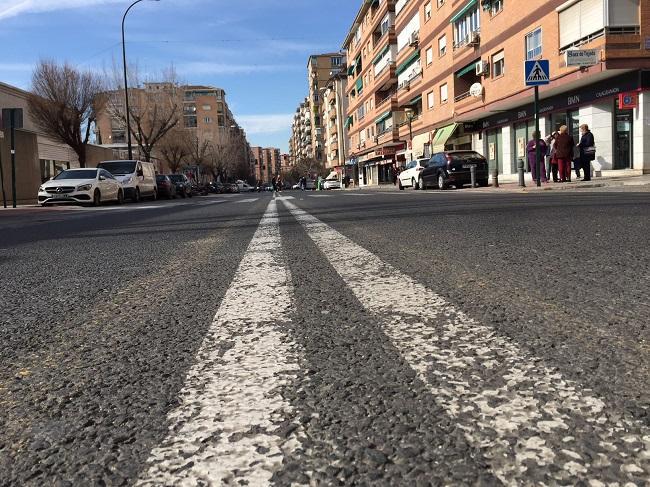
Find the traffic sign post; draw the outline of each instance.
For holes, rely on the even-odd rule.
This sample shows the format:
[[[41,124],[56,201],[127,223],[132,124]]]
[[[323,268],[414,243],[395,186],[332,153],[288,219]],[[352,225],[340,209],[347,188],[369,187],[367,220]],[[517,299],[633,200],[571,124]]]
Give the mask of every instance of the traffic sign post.
[[[7,209],[6,194],[4,184],[4,171],[2,163],[2,149],[0,145],[0,184],[2,188],[3,207]],[[4,138],[4,133],[1,129],[0,132],[0,143]],[[0,129],[2,128],[2,124],[0,123]],[[0,121],[1,122],[1,118]]]
[[[541,186],[541,148],[539,142],[541,137],[539,119],[539,86],[550,84],[550,64],[548,60],[534,60],[525,62],[525,82],[526,86],[534,86],[535,133],[536,137],[535,144],[536,151],[535,155],[536,165],[536,172],[535,176],[537,187]]]

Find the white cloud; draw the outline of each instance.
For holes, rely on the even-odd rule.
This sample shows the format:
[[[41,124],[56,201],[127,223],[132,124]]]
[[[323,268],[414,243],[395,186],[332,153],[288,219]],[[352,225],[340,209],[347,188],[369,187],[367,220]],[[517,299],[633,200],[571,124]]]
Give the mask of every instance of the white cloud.
[[[245,130],[248,135],[263,134],[271,134],[278,133],[290,130],[291,124],[293,120],[293,114],[267,114],[235,116],[237,121]]]
[[[27,13],[39,13],[57,10],[79,8],[88,8],[96,5],[116,3],[125,3],[121,0],[0,0],[0,20],[16,16]]]

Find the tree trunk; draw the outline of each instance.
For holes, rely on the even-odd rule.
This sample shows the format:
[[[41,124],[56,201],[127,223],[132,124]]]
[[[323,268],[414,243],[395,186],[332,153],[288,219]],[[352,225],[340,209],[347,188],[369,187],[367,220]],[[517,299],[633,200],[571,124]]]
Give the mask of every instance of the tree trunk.
[[[86,147],[87,146],[83,145],[75,149],[79,162],[80,167],[82,168],[86,168]]]

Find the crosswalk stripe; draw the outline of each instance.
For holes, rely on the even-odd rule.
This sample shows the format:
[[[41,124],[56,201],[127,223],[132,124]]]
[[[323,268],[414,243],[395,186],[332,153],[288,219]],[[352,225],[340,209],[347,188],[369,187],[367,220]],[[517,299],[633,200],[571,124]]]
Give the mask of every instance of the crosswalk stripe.
[[[169,435],[162,444],[151,452],[145,472],[136,485],[143,486],[178,485],[268,485],[275,470],[280,468],[285,455],[291,454],[299,445],[297,438],[301,428],[286,428],[293,407],[280,395],[279,389],[290,383],[299,368],[297,347],[277,327],[287,319],[288,311],[292,308],[293,292],[290,275],[282,252],[276,202],[271,200],[218,310],[180,394],[181,405],[169,415]]]
[[[620,475],[619,481],[646,482],[650,475],[650,432],[646,426],[615,411],[607,411],[605,403],[593,394],[545,365],[542,360],[523,351],[513,342],[496,334],[494,330],[472,319],[441,297],[308,213],[285,201],[287,207],[364,307],[374,314],[391,340],[438,401],[464,432],[467,439],[483,452],[495,476],[507,485],[523,485],[535,478],[545,479],[548,483],[567,485],[583,481],[593,486],[607,485],[600,481],[611,477],[612,465]]]
[[[246,199],[235,201],[236,204],[247,203],[255,202],[259,200],[259,198],[248,198]]]

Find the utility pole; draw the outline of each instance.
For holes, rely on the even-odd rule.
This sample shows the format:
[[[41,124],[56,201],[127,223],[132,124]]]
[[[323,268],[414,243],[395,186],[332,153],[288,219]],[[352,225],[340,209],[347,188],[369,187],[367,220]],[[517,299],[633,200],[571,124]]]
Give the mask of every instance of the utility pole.
[[[2,188],[3,208],[7,208],[6,194],[4,184],[4,173],[2,161],[2,148],[0,143],[0,184]],[[0,141],[1,143],[4,138],[4,131],[0,130]],[[0,128],[1,130],[2,129],[2,125],[0,123]]]

